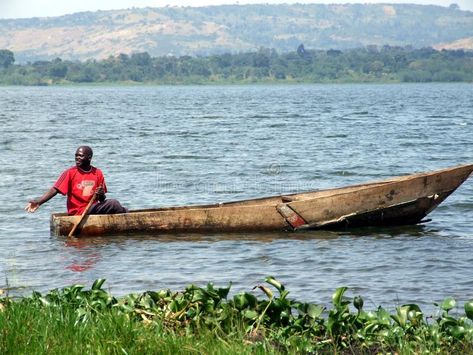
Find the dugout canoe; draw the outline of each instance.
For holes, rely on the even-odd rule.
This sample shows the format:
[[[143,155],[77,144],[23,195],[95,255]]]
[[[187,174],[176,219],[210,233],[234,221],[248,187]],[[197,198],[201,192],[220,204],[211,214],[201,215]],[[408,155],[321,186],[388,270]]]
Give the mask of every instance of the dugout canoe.
[[[103,215],[88,215],[79,230],[80,236],[92,236],[116,234],[141,233],[152,234],[180,232],[195,232],[294,231],[312,229],[332,229],[365,226],[380,226],[417,224],[430,212],[459,187],[473,173],[473,163],[436,171],[392,178],[391,179],[344,187],[285,195],[208,205],[196,205],[131,211],[127,214]],[[51,215],[51,235],[67,236],[73,225],[79,221],[80,216],[68,216],[64,213],[56,213]]]

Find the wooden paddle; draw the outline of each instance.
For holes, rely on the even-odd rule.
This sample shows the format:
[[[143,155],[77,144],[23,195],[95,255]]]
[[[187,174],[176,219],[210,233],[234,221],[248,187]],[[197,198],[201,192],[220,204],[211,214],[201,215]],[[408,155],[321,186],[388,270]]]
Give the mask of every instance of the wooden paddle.
[[[75,224],[71,230],[68,235],[68,237],[72,237],[76,231],[76,230],[83,221],[85,217],[88,213],[93,204],[97,197],[97,193],[94,193],[91,199],[88,203],[86,207],[81,215],[79,220],[78,223]]]

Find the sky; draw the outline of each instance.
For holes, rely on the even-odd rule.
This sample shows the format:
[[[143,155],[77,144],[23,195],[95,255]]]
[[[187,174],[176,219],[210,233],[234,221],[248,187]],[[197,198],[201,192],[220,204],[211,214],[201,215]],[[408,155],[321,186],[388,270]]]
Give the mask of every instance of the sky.
[[[443,6],[448,6],[453,3],[459,5],[461,10],[466,10],[473,11],[473,0],[364,0],[261,0],[178,0],[74,0],[0,0],[0,18],[25,18],[36,17],[57,16],[84,11],[90,11],[120,9],[147,7],[182,6],[205,6],[227,4],[247,4],[266,3],[270,4],[287,3],[351,3],[412,3],[425,5],[429,4]]]

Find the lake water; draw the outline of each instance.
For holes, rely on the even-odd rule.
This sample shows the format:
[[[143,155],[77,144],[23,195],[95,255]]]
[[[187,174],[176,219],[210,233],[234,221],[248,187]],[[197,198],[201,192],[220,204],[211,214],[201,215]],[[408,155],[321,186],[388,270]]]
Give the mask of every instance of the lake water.
[[[222,287],[233,281],[233,292],[248,291],[271,275],[281,280],[296,299],[328,304],[336,287],[349,286],[348,296],[362,294],[367,308],[373,309],[380,304],[388,308],[408,302],[418,303],[426,311],[434,311],[433,304],[448,296],[456,297],[462,310],[464,300],[473,298],[472,262],[473,258],[473,177],[463,185],[428,217],[433,221],[421,226],[361,229],[355,231],[290,233],[120,236],[74,240],[49,236],[49,214],[65,210],[65,198],[57,196],[32,215],[22,211],[28,200],[39,196],[51,186],[63,170],[74,164],[74,152],[80,144],[89,144],[95,149],[93,163],[104,171],[110,196],[132,209],[163,206],[219,202],[358,183],[400,175],[443,168],[473,161],[473,84],[400,85],[186,86],[166,87],[0,87],[0,288],[9,288],[11,295],[30,294],[32,290],[44,291],[77,283],[89,285],[97,278],[107,278],[106,287],[116,295],[168,288],[179,290],[192,283],[204,286],[209,280]]]

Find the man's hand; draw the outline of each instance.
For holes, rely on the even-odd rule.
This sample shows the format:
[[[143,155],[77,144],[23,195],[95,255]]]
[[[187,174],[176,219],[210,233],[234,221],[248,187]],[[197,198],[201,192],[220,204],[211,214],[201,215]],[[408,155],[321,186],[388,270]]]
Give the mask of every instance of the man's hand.
[[[100,185],[95,192],[97,196],[97,200],[101,202],[103,202],[106,198],[104,190],[102,185]]]
[[[40,204],[40,203],[35,200],[31,200],[24,209],[26,211],[30,213],[33,213],[39,208]]]
[[[35,212],[40,206],[49,200],[57,194],[58,192],[55,187],[51,187],[50,189],[39,198],[30,201],[24,209],[28,212],[31,213]]]

